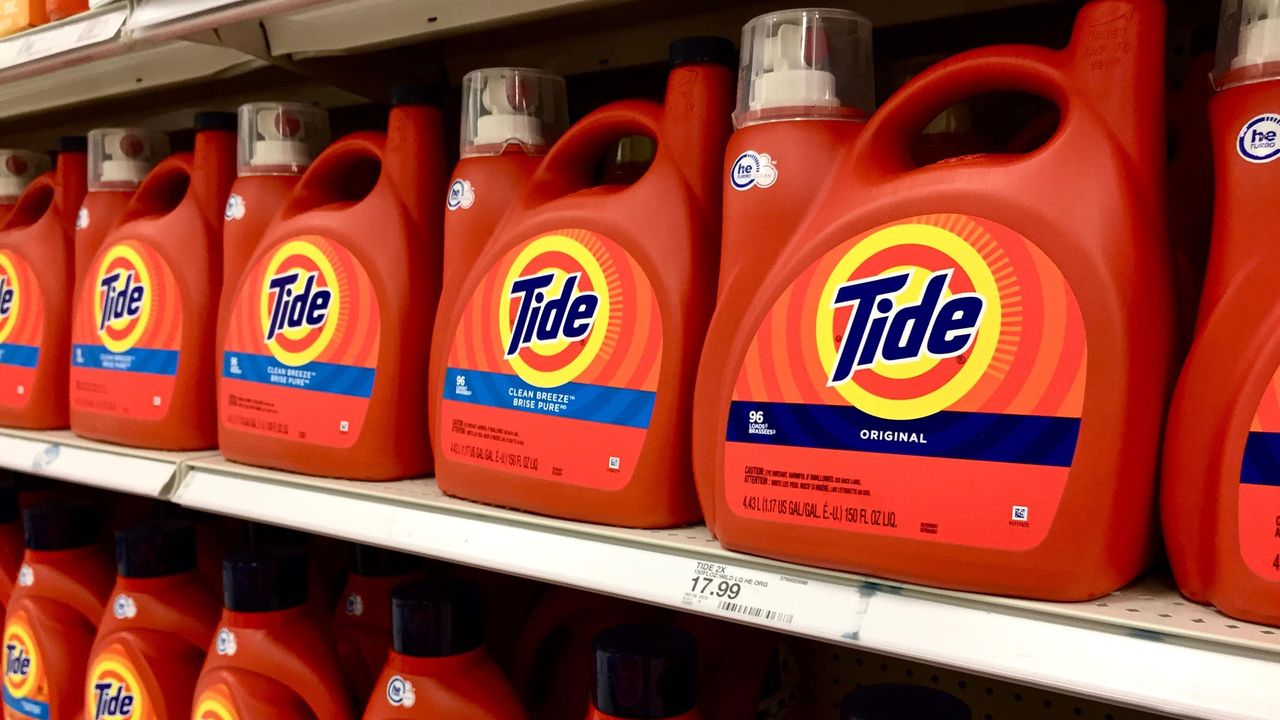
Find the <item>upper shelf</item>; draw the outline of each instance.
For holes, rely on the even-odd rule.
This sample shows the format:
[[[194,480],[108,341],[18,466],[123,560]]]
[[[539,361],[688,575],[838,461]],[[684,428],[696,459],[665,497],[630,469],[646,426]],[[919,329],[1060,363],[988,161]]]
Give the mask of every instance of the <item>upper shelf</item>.
[[[80,438],[68,431],[38,432],[4,429],[0,433],[0,467],[18,471],[131,494],[157,498],[167,498],[177,477],[180,463],[209,453],[179,453],[154,451],[122,447]]]

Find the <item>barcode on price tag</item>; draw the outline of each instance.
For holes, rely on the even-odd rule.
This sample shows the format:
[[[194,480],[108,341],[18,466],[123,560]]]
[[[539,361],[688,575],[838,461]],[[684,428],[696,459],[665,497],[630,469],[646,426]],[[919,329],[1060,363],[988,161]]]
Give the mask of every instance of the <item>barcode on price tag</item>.
[[[721,601],[718,606],[719,610],[752,618],[762,619],[790,625],[795,617],[793,613],[783,613],[758,607],[754,607],[730,601]]]

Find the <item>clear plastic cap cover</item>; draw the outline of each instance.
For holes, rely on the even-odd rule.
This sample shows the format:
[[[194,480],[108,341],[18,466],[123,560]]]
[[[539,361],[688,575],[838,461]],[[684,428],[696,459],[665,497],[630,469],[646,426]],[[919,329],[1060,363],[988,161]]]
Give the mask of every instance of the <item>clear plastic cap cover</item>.
[[[25,150],[9,149],[0,149],[0,202],[11,205],[22,193],[30,182],[40,175],[50,170],[52,165],[50,158],[47,154]]]
[[[255,102],[242,105],[238,110],[238,172],[239,176],[256,175],[289,175],[302,173],[328,143],[330,135],[328,113],[323,110],[307,104],[283,102]]]
[[[741,47],[737,107],[734,113],[735,126],[739,128],[758,122],[788,119],[819,118],[864,118],[874,107],[874,89],[871,23],[864,17],[848,10],[817,8],[778,11],[759,16],[744,25]]]
[[[539,70],[523,68],[487,68],[469,72],[462,81],[463,100],[460,150],[462,157],[499,154],[510,144],[518,144],[529,154],[542,155],[568,126],[568,114],[565,84],[562,77]]]
[[[1221,88],[1238,84],[1280,77],[1280,0],[1223,0],[1214,81],[1216,87]]]
[[[131,190],[136,188],[155,165],[170,152],[167,135],[156,131],[139,128],[128,127],[124,128],[100,128],[91,130],[88,134],[88,190],[93,191],[118,190]]]

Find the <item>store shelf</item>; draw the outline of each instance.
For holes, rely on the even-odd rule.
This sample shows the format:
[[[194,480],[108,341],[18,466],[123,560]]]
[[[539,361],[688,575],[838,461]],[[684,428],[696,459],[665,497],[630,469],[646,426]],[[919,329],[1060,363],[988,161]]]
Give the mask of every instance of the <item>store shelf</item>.
[[[192,458],[206,456],[211,453],[171,453],[129,448],[97,442],[81,438],[68,431],[38,432],[0,429],[0,467],[23,472],[130,494],[167,499],[181,463]]]
[[[1054,604],[931,590],[785,563],[724,551],[703,527],[656,531],[627,530],[550,519],[444,497],[432,480],[364,483],[306,477],[237,465],[218,457],[187,461],[172,500],[192,508],[286,526],[757,625],[789,633],[913,659],[1178,717],[1271,720],[1280,706],[1280,632],[1232,620],[1182,599],[1168,585],[1152,579],[1094,603]],[[718,597],[722,581],[741,583],[737,598]]]

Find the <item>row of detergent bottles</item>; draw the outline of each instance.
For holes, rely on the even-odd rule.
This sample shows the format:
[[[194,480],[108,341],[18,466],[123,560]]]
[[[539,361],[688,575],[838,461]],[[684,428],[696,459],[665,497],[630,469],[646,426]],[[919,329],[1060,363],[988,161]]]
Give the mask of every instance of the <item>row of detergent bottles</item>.
[[[227,549],[217,521],[170,517],[131,523],[114,533],[115,568],[101,540],[102,514],[95,503],[72,497],[22,498],[9,482],[0,486],[0,599],[4,607],[4,717],[13,720],[313,720],[447,718],[454,720],[552,720],[571,717],[593,720],[741,720],[755,717],[772,649],[762,632],[553,587],[535,595],[513,579],[436,567],[397,553],[357,545],[337,609],[328,601],[320,551],[305,536],[257,525],[250,545],[215,559],[221,577],[207,577],[204,556]],[[524,626],[511,627],[504,618],[518,618]]]
[[[674,41],[665,101],[624,100],[597,109],[567,129],[563,82],[540,71],[479,70],[465,79],[461,159],[446,192],[440,114],[421,88],[401,88],[386,133],[358,133],[327,146],[308,166],[324,117],[282,105],[241,112],[241,175],[233,180],[233,121],[202,114],[195,153],[161,160],[115,212],[98,210],[91,192],[74,242],[89,259],[73,270],[71,218],[85,179],[83,159],[64,151],[53,174],[31,183],[0,230],[4,317],[0,317],[0,425],[70,428],[93,439],[168,449],[219,448],[230,460],[305,473],[378,481],[436,473],[442,491],[473,500],[585,521],[642,527],[680,526],[701,518],[729,549],[947,587],[1069,601],[1101,596],[1128,582],[1148,564],[1156,535],[1152,509],[1166,410],[1180,357],[1172,248],[1165,225],[1164,6],[1159,0],[1092,0],[1082,6],[1068,47],[994,46],[952,57],[913,77],[873,114],[869,22],[845,10],[793,10],[765,14],[746,25],[740,53],[722,38]],[[1245,617],[1280,622],[1280,506],[1274,334],[1264,204],[1251,200],[1280,154],[1272,97],[1280,32],[1274,0],[1227,0],[1214,118],[1218,189],[1214,243],[1198,325],[1165,436],[1164,533],[1183,590]],[[1004,91],[1037,95],[1057,107],[1056,126],[1027,151],[967,155],[921,166],[911,148],[937,114],[971,96]],[[657,142],[652,162],[634,183],[600,183],[596,163],[613,141],[637,135]]]

